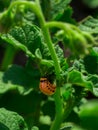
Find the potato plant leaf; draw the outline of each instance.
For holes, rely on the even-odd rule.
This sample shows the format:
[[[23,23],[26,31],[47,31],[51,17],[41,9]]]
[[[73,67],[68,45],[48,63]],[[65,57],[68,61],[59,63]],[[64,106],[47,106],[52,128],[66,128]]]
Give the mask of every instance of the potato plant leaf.
[[[9,34],[4,34],[0,37],[8,43],[12,45],[17,49],[20,49],[25,52],[27,56],[31,57],[33,59],[36,57],[30,52],[26,46],[22,44]]]
[[[33,88],[38,86],[38,84],[39,78],[38,80],[36,76],[36,78],[29,74],[27,72],[25,69],[19,66],[15,65],[11,66],[6,72],[0,72],[0,94],[6,93],[8,91],[12,90],[16,91],[15,90],[19,92],[20,94],[25,95],[30,93],[33,89]],[[34,73],[32,72],[34,75],[35,73],[34,71]]]
[[[53,18],[54,19],[61,16],[64,12],[64,11],[68,6],[71,1],[72,0],[62,0],[54,1],[56,0],[51,0],[52,16]]]
[[[24,53],[25,51],[27,55],[33,58],[35,57],[34,54],[36,50],[36,49],[41,48],[39,49],[43,48],[41,46],[44,41],[43,42],[43,37],[41,31],[37,26],[33,25],[26,24],[26,25],[19,27],[18,26],[13,28],[9,31],[9,33],[1,35],[1,38],[14,46],[24,51]]]
[[[0,123],[1,121],[0,125],[1,123],[3,124],[8,128],[5,129],[1,129],[4,130],[28,130],[27,126],[23,118],[15,112],[9,111],[4,108],[0,108]]]
[[[74,71],[69,72],[68,77],[67,81],[68,79],[68,83],[70,83],[80,86],[84,87],[89,90],[92,91],[93,91],[93,85],[91,81],[87,81],[85,77],[85,76],[82,75],[81,72],[80,72],[76,70],[72,70]]]
[[[97,98],[98,96],[98,75],[94,74],[93,75],[91,74],[88,75],[88,80],[92,82],[94,87],[93,88],[93,93]]]
[[[98,47],[93,47],[91,51],[91,55],[96,56],[98,57]]]
[[[98,38],[98,19],[91,16],[88,16],[88,17],[84,19],[84,20],[80,22],[79,27],[81,30],[89,33],[92,35],[93,35],[93,36],[97,42]]]

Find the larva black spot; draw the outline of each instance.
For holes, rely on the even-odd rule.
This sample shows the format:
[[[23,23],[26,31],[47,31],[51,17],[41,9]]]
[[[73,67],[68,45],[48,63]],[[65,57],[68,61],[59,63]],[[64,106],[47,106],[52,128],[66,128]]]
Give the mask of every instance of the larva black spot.
[[[52,90],[49,88],[48,86],[48,90]]]

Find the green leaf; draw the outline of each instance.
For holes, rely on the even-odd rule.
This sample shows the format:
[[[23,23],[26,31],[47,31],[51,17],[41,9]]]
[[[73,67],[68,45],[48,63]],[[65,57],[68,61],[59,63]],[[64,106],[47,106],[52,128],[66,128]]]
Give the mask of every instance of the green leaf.
[[[48,1],[44,0],[41,0],[41,4],[43,12],[44,15],[47,21],[49,21],[53,20],[62,21],[75,24],[75,20],[72,19],[72,15],[73,11],[71,7],[69,5],[71,1],[72,0],[46,0]]]
[[[88,80],[91,81],[92,81],[93,85],[93,93],[97,98],[98,96],[98,75],[94,74],[93,75],[91,74],[89,75],[88,76]]]
[[[68,73],[68,80],[67,78],[68,83],[74,84],[75,85],[84,87],[89,90],[92,91],[93,91],[93,85],[91,81],[87,81],[85,76],[83,75],[82,74],[82,73],[76,70],[72,70],[72,71]]]
[[[16,65],[14,65],[10,67],[7,71],[3,73],[4,72],[0,72],[0,94],[3,94],[7,92],[7,91],[14,90],[18,91],[20,94],[25,95],[31,92],[34,88],[38,86],[39,77],[37,80],[36,76],[32,75],[34,76],[28,74],[28,72],[23,68]]]
[[[78,126],[74,126],[69,130],[86,130]]]
[[[23,118],[15,112],[9,111],[3,108],[0,108],[0,122],[6,126],[6,128],[7,126],[9,130],[28,130],[27,126]],[[3,129],[6,130],[8,129]]]
[[[76,24],[75,20],[73,19],[72,18],[73,11],[71,7],[69,5],[64,11],[59,18],[57,17],[56,19],[59,21],[68,22],[66,23]]]
[[[98,0],[83,0],[84,3],[91,8],[97,8],[98,6]]]
[[[79,27],[82,31],[90,33],[92,36],[93,34],[93,36],[97,42],[98,38],[98,19],[96,18],[91,17],[93,16],[88,16],[88,17],[84,19],[84,20],[80,22]]]
[[[64,126],[59,130],[86,130],[82,128],[81,127],[76,125],[72,123],[70,123],[66,124],[68,123],[64,124],[66,126]]]
[[[98,47],[93,47],[90,54],[94,56],[97,56],[98,58]]]
[[[80,118],[81,122],[81,126],[86,129],[89,130],[97,130],[98,128],[98,100],[91,100],[93,101],[89,101],[82,105],[79,113]]]
[[[52,14],[53,19],[57,19],[57,17],[61,17],[61,16],[64,12],[64,11],[70,3],[72,1],[70,0],[60,0],[54,1],[56,0],[51,0],[51,4]]]
[[[39,128],[35,126],[33,126],[31,130],[39,130]]]
[[[26,25],[19,27],[15,27],[10,30],[9,33],[8,33],[5,35],[1,35],[1,38],[14,46],[18,48],[24,50],[22,51],[26,52],[27,55],[33,58],[36,56],[34,56],[36,49],[40,48],[41,49],[43,41],[43,36],[41,32],[41,31],[37,26],[33,25],[26,24]]]
[[[15,91],[7,92],[7,93],[2,95],[0,99],[0,108],[3,107],[9,110],[15,111],[15,112],[19,113],[19,114],[24,116],[24,118],[28,124],[28,128],[29,127],[33,126],[35,121],[39,118],[40,114],[39,116],[40,111],[39,107],[42,100],[42,96],[40,91],[39,90],[37,91],[33,91],[27,95],[23,96],[25,95],[20,95],[19,93],[15,93]],[[35,115],[36,117],[36,118],[35,120]]]
[[[7,42],[15,47],[15,48],[20,49],[26,53],[27,55],[28,56],[32,58],[33,59],[36,57],[29,51],[27,47],[16,40],[9,34],[3,34],[5,35],[1,35],[1,38]]]
[[[83,59],[78,59],[80,60],[74,60],[73,67],[73,68],[79,71],[84,74],[87,74],[87,72],[86,72],[84,64]]]
[[[42,58],[43,58],[40,62],[40,64],[43,65],[43,70],[42,71],[44,72],[42,73],[50,74],[48,73],[54,74],[54,64],[51,58],[51,55],[49,50],[45,44],[43,44],[43,49],[41,50]],[[58,60],[63,70],[67,68],[66,58],[65,60],[64,56],[64,53],[62,48],[57,44],[53,44],[55,50],[58,57]],[[42,70],[42,66],[41,67]]]

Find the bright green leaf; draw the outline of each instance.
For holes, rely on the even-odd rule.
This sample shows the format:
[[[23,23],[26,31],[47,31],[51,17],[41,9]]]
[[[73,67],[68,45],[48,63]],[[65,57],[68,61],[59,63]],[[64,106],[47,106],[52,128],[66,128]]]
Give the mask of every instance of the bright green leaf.
[[[93,85],[91,81],[87,81],[85,77],[85,76],[82,75],[81,72],[80,72],[76,70],[72,70],[74,71],[69,72],[67,81],[69,82],[67,83],[70,83],[80,86],[84,87],[89,90],[92,91],[93,89]]]
[[[35,126],[33,126],[31,130],[39,130],[39,128]]]
[[[41,32],[41,31],[37,26],[33,25],[26,24],[26,25],[19,27],[15,27],[10,30],[9,33],[1,35],[1,38],[7,42],[11,44],[17,48],[18,48],[22,50],[29,56],[33,58],[35,58],[34,54],[35,54],[36,49],[40,48],[41,50],[42,46],[43,41],[44,43],[43,38],[43,36]]]

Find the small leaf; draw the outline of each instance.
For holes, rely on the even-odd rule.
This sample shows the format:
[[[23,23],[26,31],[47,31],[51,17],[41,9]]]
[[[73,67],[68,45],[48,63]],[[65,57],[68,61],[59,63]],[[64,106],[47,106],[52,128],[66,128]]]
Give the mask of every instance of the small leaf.
[[[5,126],[9,128],[10,129],[3,129],[6,130],[28,130],[27,126],[23,118],[15,112],[9,111],[3,108],[0,108],[0,122],[5,125]]]
[[[33,126],[31,130],[39,130],[39,128],[35,126]]]
[[[43,116],[45,115],[41,115],[39,120],[41,124],[50,125],[51,123],[51,118],[47,115]]]

